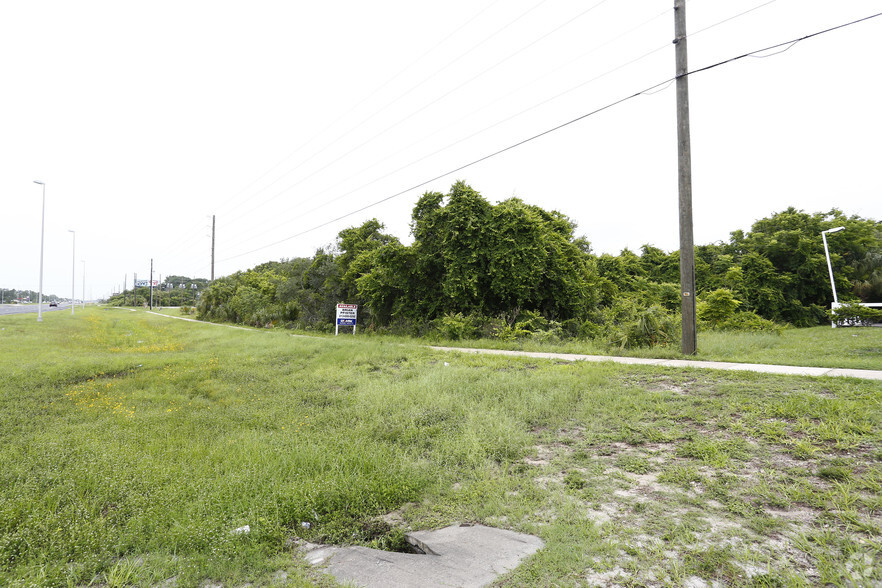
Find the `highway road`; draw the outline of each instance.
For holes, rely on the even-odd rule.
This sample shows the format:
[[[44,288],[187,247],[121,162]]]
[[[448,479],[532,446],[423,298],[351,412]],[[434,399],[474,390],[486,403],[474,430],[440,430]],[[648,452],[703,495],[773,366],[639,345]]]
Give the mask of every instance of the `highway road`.
[[[36,314],[38,311],[38,304],[2,304],[0,307],[0,315],[18,314],[27,313],[32,313]],[[69,310],[70,306],[68,303],[59,303],[59,307],[49,307],[49,303],[43,303],[43,313],[60,310],[67,309]]]

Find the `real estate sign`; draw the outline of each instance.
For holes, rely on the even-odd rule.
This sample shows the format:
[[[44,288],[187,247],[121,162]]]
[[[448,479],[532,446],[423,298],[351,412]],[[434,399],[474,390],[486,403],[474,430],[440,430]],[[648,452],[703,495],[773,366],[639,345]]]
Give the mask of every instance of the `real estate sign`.
[[[342,326],[346,327],[351,326],[353,330],[353,334],[355,334],[357,321],[357,304],[338,304],[336,311],[336,320],[335,335],[339,334],[339,327]]]

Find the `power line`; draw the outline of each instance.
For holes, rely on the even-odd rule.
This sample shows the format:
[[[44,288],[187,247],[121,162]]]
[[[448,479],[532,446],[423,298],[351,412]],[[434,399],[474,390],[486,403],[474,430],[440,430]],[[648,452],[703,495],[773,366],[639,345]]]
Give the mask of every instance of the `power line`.
[[[433,152],[421,158],[358,187],[340,196],[311,209],[304,214],[308,214],[406,168],[515,118],[645,58],[670,46],[666,42],[651,51],[529,107],[468,136]],[[425,106],[353,149],[308,176],[297,183],[282,190],[269,199],[246,212],[244,217],[274,200],[295,186],[318,173],[364,145],[460,88],[584,15],[598,7],[608,0],[602,0],[504,59]],[[655,16],[600,44],[553,70],[547,71],[540,76],[518,87],[506,95],[488,103],[456,121],[455,124],[524,89],[574,63],[671,12],[670,8]],[[380,160],[384,161],[394,155],[404,151],[449,127],[448,125]],[[319,194],[326,192],[373,167],[376,163],[319,192]],[[260,234],[233,242],[233,246],[250,241],[260,236]],[[260,226],[261,231],[266,233],[266,227]],[[273,229],[282,226],[277,224]]]
[[[618,71],[664,49],[668,48],[670,44],[666,43],[655,49],[590,79],[494,123],[484,128],[406,164],[345,193],[330,200],[325,201],[318,205],[302,213],[301,216],[309,214],[363,189],[379,181],[404,170],[414,165],[475,137],[485,132],[534,110],[582,87]],[[254,236],[234,242],[233,247],[242,243],[246,243],[259,237],[259,234]],[[279,228],[289,221],[285,221],[270,228],[270,231]],[[352,175],[344,181],[356,176],[363,171]],[[322,194],[335,186],[318,193]],[[404,148],[398,152],[408,149]]]
[[[462,170],[470,167],[544,136],[629,100],[640,95],[645,91],[654,89],[658,84],[606,105],[593,111],[506,147],[424,181],[370,204],[285,238],[247,252],[226,258],[221,261],[226,261],[250,254],[263,249],[277,245],[308,233],[388,201],[404,194]],[[667,80],[661,83],[666,83],[671,80]]]
[[[882,16],[882,13],[877,13],[872,15],[840,25],[829,28],[788,41],[780,43],[761,49],[742,54],[714,64],[691,71],[686,75],[703,72],[747,57],[754,57],[755,54],[790,45],[794,45],[799,42],[824,34],[857,24]]]
[[[333,146],[339,141],[352,133],[414,91],[456,63],[538,8],[549,0],[540,0],[539,2],[467,50],[408,89],[393,100],[374,112],[355,126],[340,135],[325,146],[260,190],[255,194],[258,194],[268,188]],[[279,196],[327,167],[327,165],[284,189],[257,206],[249,210],[248,214],[272,201]],[[376,136],[381,135],[390,129],[386,129]],[[236,209],[235,205],[231,211]]]
[[[493,0],[466,21],[394,75],[378,86],[374,90],[351,107],[345,112],[277,163],[217,207],[220,210],[240,195],[244,193],[300,151],[329,130],[364,103],[386,87],[397,78],[431,53],[445,42],[471,23],[501,0]],[[257,192],[264,190],[282,178],[284,175]],[[229,212],[237,208],[233,207]]]
[[[678,78],[675,76],[619,99],[587,113],[503,148],[414,185],[367,205],[269,244],[220,260],[226,262],[288,241],[326,226],[393,199],[443,178],[463,170],[569,126],[654,90]],[[792,44],[879,17],[882,13],[878,13],[866,17],[787,41],[749,52],[690,71],[682,75],[689,76],[731,63],[767,51]]]
[[[282,190],[264,202],[250,209],[244,217],[278,198],[289,190],[338,162],[343,158],[416,115],[481,76],[495,68],[605,3],[608,0],[601,0],[540,37],[442,95],[381,132],[353,148],[294,184]],[[659,47],[611,70],[577,85],[483,129],[433,152],[423,157],[332,199],[310,209],[302,214],[309,214],[413,165],[502,124],[610,74],[668,47],[667,43]],[[666,10],[606,42],[599,45],[564,65],[514,90],[516,92],[590,54],[668,13],[671,9]],[[717,22],[691,34],[693,36],[740,17],[773,3],[778,0],[769,0],[761,4]],[[365,171],[362,170],[323,190],[320,194],[328,191]],[[232,246],[252,241],[261,235],[257,234],[234,242]],[[463,119],[488,106],[486,105],[463,118]],[[271,231],[286,223],[272,227]],[[661,88],[655,91],[660,92],[667,88]],[[409,148],[410,147],[399,150],[396,154]],[[372,169],[372,165],[364,169]],[[538,5],[528,11],[535,9]],[[388,159],[391,155],[382,160]]]
[[[687,35],[687,38],[692,37],[725,23],[745,15],[775,2],[778,0],[769,0],[761,4],[747,10],[732,16],[713,24],[698,30]]]

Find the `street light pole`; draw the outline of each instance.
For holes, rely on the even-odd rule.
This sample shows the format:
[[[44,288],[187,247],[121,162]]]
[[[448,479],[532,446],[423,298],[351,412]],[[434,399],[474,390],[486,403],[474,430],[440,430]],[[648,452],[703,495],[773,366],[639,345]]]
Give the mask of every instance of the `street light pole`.
[[[83,288],[82,301],[82,308],[85,309],[85,272],[86,264],[85,260],[81,260],[82,264],[83,264],[82,279]]]
[[[827,233],[833,233],[841,231],[846,228],[841,226],[835,228],[829,229],[821,232],[823,241],[828,269],[832,290],[834,304],[838,304],[838,300],[837,295],[830,256],[826,236]]]
[[[73,240],[72,263],[72,285],[71,308],[71,312],[72,316],[74,315],[75,305],[75,230],[67,230],[72,233]]]
[[[833,296],[833,303],[831,307],[834,311],[838,305],[838,301],[831,261],[826,235],[828,233],[835,233],[844,230],[846,227],[841,226],[835,228],[829,229],[821,232],[829,275]],[[836,325],[834,320],[831,324],[834,329]]]
[[[39,281],[38,304],[38,314],[37,321],[42,323],[42,301],[43,279],[43,265],[44,243],[45,221],[45,183],[40,181],[35,181],[33,182],[42,186],[42,206],[41,229],[40,269]]]

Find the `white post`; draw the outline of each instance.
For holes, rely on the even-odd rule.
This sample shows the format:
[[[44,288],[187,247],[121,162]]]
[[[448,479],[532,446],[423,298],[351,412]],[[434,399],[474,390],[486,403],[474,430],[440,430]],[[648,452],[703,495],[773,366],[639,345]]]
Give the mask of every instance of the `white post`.
[[[834,233],[843,230],[846,228],[842,226],[830,229],[821,232],[829,275],[833,296],[833,303],[830,309],[835,310],[839,306],[830,256],[826,237],[826,233]],[[831,321],[832,328],[836,328],[836,321]]]
[[[836,291],[835,282],[832,270],[832,266],[825,232],[827,231],[821,232],[822,236],[829,275],[833,296],[833,303],[838,304],[837,292]]]

